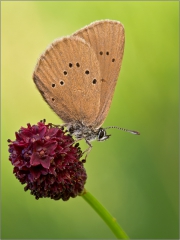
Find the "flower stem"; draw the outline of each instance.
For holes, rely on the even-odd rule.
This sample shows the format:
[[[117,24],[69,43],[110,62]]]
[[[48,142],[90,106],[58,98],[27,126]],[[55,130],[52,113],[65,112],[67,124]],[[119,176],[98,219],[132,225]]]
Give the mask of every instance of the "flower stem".
[[[120,227],[115,218],[111,216],[111,215],[102,205],[93,195],[86,190],[84,189],[83,193],[81,195],[84,199],[84,200],[88,202],[91,206],[98,214],[106,223],[118,239],[129,239],[128,235],[124,232],[124,230]]]

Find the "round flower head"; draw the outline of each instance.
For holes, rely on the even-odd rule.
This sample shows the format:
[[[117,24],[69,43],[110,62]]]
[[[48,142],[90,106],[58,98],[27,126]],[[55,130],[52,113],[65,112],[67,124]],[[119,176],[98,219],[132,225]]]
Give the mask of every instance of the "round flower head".
[[[13,173],[14,173],[16,177],[22,184],[26,184],[24,190],[26,191],[29,189],[36,199],[47,197],[57,200],[61,199],[65,201],[71,197],[75,197],[83,191],[87,177],[85,169],[83,165],[83,161],[79,161],[82,154],[78,143],[73,146],[74,139],[71,136],[66,134],[67,131],[63,131],[63,128],[60,128],[51,124],[45,124],[45,121],[41,121],[36,125],[27,124],[27,128],[21,127],[18,133],[16,131],[16,140],[14,141],[8,140],[9,144],[9,152],[10,154],[9,159],[14,167]]]

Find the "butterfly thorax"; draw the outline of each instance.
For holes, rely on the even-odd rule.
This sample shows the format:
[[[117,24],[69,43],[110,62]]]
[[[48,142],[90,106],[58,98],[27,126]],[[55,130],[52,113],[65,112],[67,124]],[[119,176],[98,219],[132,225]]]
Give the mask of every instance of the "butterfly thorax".
[[[74,122],[76,123],[69,123],[67,126],[68,130],[72,136],[73,134],[77,140],[84,139],[89,142],[96,140],[99,141],[103,141],[109,138],[110,136],[111,135],[107,135],[105,129],[101,128],[95,129],[91,126],[86,126],[79,122]]]

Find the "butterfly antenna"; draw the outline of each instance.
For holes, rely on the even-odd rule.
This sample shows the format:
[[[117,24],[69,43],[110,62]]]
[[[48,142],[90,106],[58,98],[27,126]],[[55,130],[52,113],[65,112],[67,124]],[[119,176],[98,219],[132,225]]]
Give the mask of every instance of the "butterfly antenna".
[[[125,131],[126,132],[130,132],[130,133],[135,135],[139,135],[141,134],[137,131],[130,130],[122,128],[115,126],[109,126],[111,127],[107,127],[103,129],[115,128],[119,130]]]

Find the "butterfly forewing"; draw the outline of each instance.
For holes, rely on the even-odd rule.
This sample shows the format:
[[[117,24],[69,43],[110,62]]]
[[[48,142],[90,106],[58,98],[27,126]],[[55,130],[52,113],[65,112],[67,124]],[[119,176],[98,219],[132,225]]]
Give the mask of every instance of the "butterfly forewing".
[[[120,22],[116,21],[106,20],[101,20],[103,21],[98,21],[91,24],[83,28],[75,33],[74,36],[78,36],[84,39],[88,42],[95,52],[99,62],[101,75],[100,74],[101,84],[100,105],[99,112],[96,119],[92,124],[95,128],[97,128],[102,125],[108,113],[111,103],[118,77],[122,61],[123,54],[124,48],[124,43],[125,39],[123,26]]]
[[[33,75],[34,82],[46,101],[50,106],[65,123],[69,123],[75,121],[79,121],[88,126],[96,120],[99,110],[100,103],[101,83],[99,62],[95,53],[88,43],[86,43],[84,39],[78,37],[70,36],[70,37],[59,39],[53,42],[49,48],[42,54],[38,62]]]

